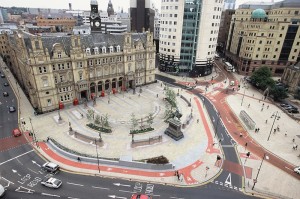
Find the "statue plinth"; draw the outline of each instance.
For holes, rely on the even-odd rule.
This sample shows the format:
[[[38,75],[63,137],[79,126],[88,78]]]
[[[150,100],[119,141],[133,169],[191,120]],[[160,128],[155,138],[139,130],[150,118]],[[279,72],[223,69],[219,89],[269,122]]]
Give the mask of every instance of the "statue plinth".
[[[169,126],[165,131],[165,134],[169,136],[173,139],[177,141],[183,138],[184,136],[181,130],[181,122],[172,118],[168,120]]]

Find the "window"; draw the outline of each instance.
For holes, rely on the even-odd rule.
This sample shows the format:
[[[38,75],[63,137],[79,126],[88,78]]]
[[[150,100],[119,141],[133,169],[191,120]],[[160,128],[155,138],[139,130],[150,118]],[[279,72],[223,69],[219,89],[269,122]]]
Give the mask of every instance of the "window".
[[[259,44],[262,44],[262,41],[260,39]]]
[[[58,53],[58,58],[61,58],[62,54],[61,56],[61,52]]]
[[[44,87],[50,86],[48,84],[48,82],[47,78],[43,78],[45,79],[42,79],[43,84],[43,88]]]
[[[82,62],[78,62],[77,65],[77,67],[82,68],[83,67]]]
[[[282,34],[280,34],[279,37],[282,37]]]
[[[174,14],[174,17],[177,18],[177,14]]]
[[[258,48],[257,51],[260,51],[260,48]]]
[[[178,10],[178,6],[175,6],[175,10]]]
[[[294,49],[294,52],[297,52],[297,49]]]
[[[81,71],[79,74],[79,79],[82,80],[83,80],[83,75]]]
[[[46,73],[47,71],[46,72],[46,67],[44,65],[43,67],[39,67],[39,73]]]
[[[283,27],[282,25],[281,30],[284,30],[284,26]]]
[[[53,69],[54,72],[56,69],[55,65],[52,65]]]
[[[278,41],[277,44],[280,44],[280,41]]]
[[[51,99],[47,99],[47,104],[48,106],[52,106],[52,104]]]
[[[117,48],[117,52],[120,52],[120,45],[118,45]]]

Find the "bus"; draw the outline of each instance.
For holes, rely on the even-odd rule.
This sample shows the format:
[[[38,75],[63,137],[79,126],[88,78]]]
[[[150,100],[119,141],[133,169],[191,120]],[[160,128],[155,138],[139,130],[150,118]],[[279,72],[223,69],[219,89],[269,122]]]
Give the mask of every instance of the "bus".
[[[233,71],[234,68],[229,62],[225,62],[224,68],[228,71]]]

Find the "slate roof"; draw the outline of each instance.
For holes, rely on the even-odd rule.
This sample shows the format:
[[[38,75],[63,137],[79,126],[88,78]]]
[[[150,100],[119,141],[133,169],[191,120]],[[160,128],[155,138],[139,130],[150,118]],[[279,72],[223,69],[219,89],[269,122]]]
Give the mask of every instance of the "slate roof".
[[[81,40],[81,44],[84,49],[89,48],[93,49],[93,48],[97,47],[100,49],[104,46],[108,47],[111,46],[117,47],[115,46],[120,45],[121,49],[122,52],[123,48],[124,40],[124,35],[122,34],[115,35],[109,34],[95,33],[93,33],[89,35],[79,35]],[[53,54],[51,52],[54,44],[57,43],[61,43],[64,47],[66,54],[70,54],[71,40],[71,35],[58,36],[54,36],[52,35],[50,36],[41,36],[41,37],[43,44],[44,49],[48,49],[49,54]],[[131,35],[133,45],[134,44],[140,40],[141,40],[144,45],[146,41],[146,33],[132,33]],[[24,36],[25,45],[27,46],[27,49],[32,49],[32,48],[29,36]]]

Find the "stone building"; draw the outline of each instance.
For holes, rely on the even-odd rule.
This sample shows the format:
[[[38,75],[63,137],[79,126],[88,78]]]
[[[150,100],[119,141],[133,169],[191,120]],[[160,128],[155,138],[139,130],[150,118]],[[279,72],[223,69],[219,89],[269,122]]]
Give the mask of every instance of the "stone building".
[[[281,78],[281,82],[288,86],[289,92],[294,93],[300,93],[300,62],[297,62],[299,63],[293,66],[287,66]]]
[[[46,112],[55,110],[62,106],[74,104],[104,96],[110,95],[130,89],[135,90],[136,87],[154,82],[155,80],[155,46],[152,33],[128,33],[121,35],[113,35],[98,33],[93,33],[89,35],[69,35],[57,37],[55,36],[37,36],[24,32],[16,32],[12,35],[6,35],[10,53],[6,61],[13,74],[14,74],[37,112]]]
[[[258,68],[262,66],[268,66],[274,76],[281,76],[288,65],[293,65],[300,60],[299,52],[300,52],[300,0],[285,0],[277,3],[268,3],[264,2],[258,3],[248,3],[240,5],[232,17],[231,23],[226,46],[226,58],[236,69],[241,74],[246,75],[250,75]]]

